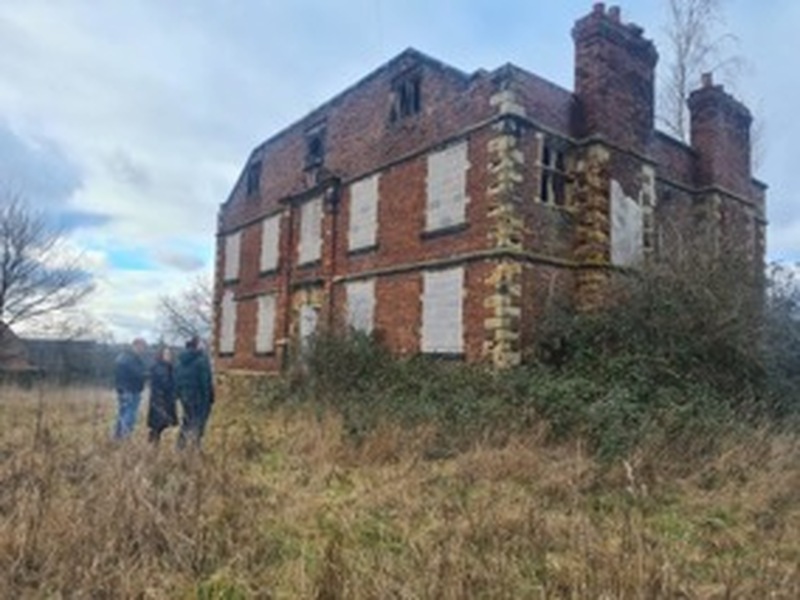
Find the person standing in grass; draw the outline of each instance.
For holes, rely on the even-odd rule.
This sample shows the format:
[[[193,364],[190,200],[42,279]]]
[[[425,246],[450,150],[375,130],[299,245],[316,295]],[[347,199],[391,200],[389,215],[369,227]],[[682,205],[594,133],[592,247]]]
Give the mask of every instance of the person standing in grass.
[[[148,440],[155,445],[159,443],[162,432],[169,427],[175,426],[178,422],[176,409],[175,384],[171,351],[167,346],[160,347],[155,361],[150,370],[150,399],[147,416],[147,423],[149,431]]]
[[[176,392],[181,405],[183,414],[177,447],[182,448],[188,443],[199,447],[211,410],[214,399],[212,375],[210,363],[205,353],[200,347],[199,339],[195,336],[186,342],[186,347],[179,357],[175,372]]]
[[[146,342],[141,338],[137,338],[132,341],[131,347],[126,349],[115,359],[115,386],[118,402],[118,411],[114,434],[115,440],[121,440],[129,437],[134,430],[146,378],[145,354],[147,346]]]

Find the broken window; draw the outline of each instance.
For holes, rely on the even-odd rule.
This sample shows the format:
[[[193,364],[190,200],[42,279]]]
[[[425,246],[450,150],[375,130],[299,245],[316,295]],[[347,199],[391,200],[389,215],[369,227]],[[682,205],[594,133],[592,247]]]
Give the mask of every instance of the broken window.
[[[392,86],[392,104],[390,116],[390,120],[393,122],[418,114],[421,109],[421,76],[419,72],[416,72],[404,75],[395,80]]]
[[[324,124],[311,127],[306,133],[306,168],[311,168],[320,166],[323,164],[325,156],[325,137],[326,129]]]
[[[554,145],[552,141],[541,135],[539,136],[540,174],[539,202],[559,206],[563,206],[565,202],[566,174],[565,158],[563,150]]]
[[[258,194],[260,187],[260,180],[262,163],[261,160],[256,160],[248,165],[246,173],[246,190],[247,196],[250,196]]]

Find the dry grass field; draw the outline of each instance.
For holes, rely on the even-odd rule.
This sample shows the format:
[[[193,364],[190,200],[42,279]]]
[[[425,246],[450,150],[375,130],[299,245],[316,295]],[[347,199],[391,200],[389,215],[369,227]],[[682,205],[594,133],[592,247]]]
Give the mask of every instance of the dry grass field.
[[[682,458],[681,448],[643,449],[611,465],[598,465],[577,439],[549,444],[535,428],[499,443],[480,442],[461,452],[435,457],[424,451],[433,431],[380,427],[356,446],[343,435],[340,420],[321,411],[258,408],[248,397],[217,404],[202,455],[176,452],[172,430],[158,450],[147,445],[141,419],[133,440],[117,446],[108,440],[115,406],[111,391],[94,389],[4,390],[0,390],[0,594],[4,598],[354,598],[593,598],[710,598],[800,599],[800,443],[797,438],[751,434],[722,442],[712,458],[697,462]]]

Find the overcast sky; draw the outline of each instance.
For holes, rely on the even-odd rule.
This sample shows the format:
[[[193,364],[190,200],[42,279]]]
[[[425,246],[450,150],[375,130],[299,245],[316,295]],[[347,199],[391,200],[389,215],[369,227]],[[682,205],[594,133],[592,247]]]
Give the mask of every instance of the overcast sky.
[[[211,272],[216,214],[253,147],[410,46],[468,72],[512,62],[571,90],[573,53],[570,29],[574,20],[591,10],[590,0],[191,0],[2,0],[0,7],[0,184],[21,193],[70,229],[72,243],[86,254],[86,267],[95,276],[99,286],[88,307],[122,341],[134,335],[154,336],[156,298],[183,288],[194,276]],[[795,0],[728,0],[725,26],[738,37],[738,51],[749,61],[734,90],[764,123],[763,156],[758,175],[769,184],[768,254],[774,260],[800,261],[800,187],[792,181],[800,166],[790,144],[800,139],[800,70],[800,3]],[[622,1],[623,20],[639,23],[657,43],[663,35],[663,0]]]

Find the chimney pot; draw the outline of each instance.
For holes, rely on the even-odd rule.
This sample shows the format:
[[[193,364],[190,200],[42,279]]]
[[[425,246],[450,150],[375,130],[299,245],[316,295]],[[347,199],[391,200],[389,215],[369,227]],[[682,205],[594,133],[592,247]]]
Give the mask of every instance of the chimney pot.
[[[706,72],[701,75],[701,79],[702,87],[706,88],[714,86],[713,78],[713,74],[710,72]]]
[[[611,6],[608,10],[608,15],[611,20],[617,23],[621,23],[621,10],[619,6]]]

